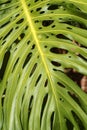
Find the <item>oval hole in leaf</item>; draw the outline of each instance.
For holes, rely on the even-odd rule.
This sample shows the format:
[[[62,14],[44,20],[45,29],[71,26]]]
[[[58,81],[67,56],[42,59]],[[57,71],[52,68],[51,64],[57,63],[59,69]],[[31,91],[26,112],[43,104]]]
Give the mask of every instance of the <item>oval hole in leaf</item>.
[[[35,63],[33,67],[29,76],[30,78],[32,76],[35,71],[37,67],[37,63]]]
[[[2,107],[4,105],[4,101],[6,92],[6,89],[5,89],[2,95],[1,102]]]
[[[29,27],[28,24],[25,28],[26,31]]]
[[[2,65],[0,71],[0,79],[2,80],[6,69],[6,65],[7,66],[10,55],[10,51],[9,50],[5,53]]]
[[[42,29],[42,27],[37,28],[40,29]]]
[[[30,4],[29,2],[28,6],[32,5]]]
[[[52,64],[57,67],[61,66],[61,64],[55,61],[51,61]]]
[[[53,125],[54,117],[54,113],[53,111],[51,115],[50,124],[51,130],[53,130]]]
[[[49,50],[53,53],[60,54],[66,54],[68,51],[67,50],[55,47],[53,47]]]
[[[43,47],[47,48],[49,46],[46,45]]]
[[[0,28],[2,28],[6,26],[11,22],[9,21],[7,21],[7,22],[1,25]]]
[[[42,75],[40,74],[37,79],[35,84],[35,88],[36,87],[41,78]]]
[[[74,126],[70,120],[66,118],[65,117],[66,120],[67,130],[73,130]]]
[[[14,64],[12,71],[13,72],[19,60],[19,56]]]
[[[48,79],[46,79],[44,86],[45,87],[47,87],[48,83]]]
[[[33,1],[35,2],[39,1],[37,0]]]
[[[40,14],[44,14],[45,12],[46,11],[41,11]]]
[[[26,91],[26,85],[22,94],[22,101],[21,102],[23,103],[24,98]]]
[[[35,44],[33,44],[31,49],[33,50],[35,48]]]
[[[62,34],[57,34],[56,37],[61,39],[70,40],[69,38]]]
[[[57,25],[52,25],[52,28],[55,28],[56,26]]]
[[[72,92],[68,92],[68,93],[73,100],[80,106],[81,106],[81,105],[77,96]]]
[[[24,37],[26,35],[23,33],[19,34],[21,35],[14,41],[17,45]]]
[[[81,45],[81,47],[87,49],[87,45]]]
[[[17,17],[20,15],[20,14],[19,13],[14,16]]]
[[[3,40],[7,38],[11,33],[13,31],[13,27],[6,35],[3,39]]]
[[[0,3],[0,6],[3,5],[7,6],[5,5],[8,4],[12,1],[10,0],[9,0],[5,2],[3,0],[3,3]]]
[[[32,108],[33,101],[33,97],[32,95],[29,102],[28,113],[28,120],[29,120]]]
[[[77,56],[79,57],[86,61],[87,63],[87,58],[86,58],[80,54]]]
[[[43,100],[42,107],[41,108],[40,121],[40,127],[41,125],[43,114],[44,111],[47,103],[48,98],[48,94],[46,94]]]
[[[59,48],[55,47],[53,47],[49,50],[54,53],[59,54]]]
[[[6,40],[5,40],[0,44],[3,45],[6,43]]]
[[[24,20],[24,18],[20,19],[20,20],[15,23],[17,24],[21,24]]]
[[[73,100],[77,103],[84,112],[86,112],[84,109],[84,108],[80,102],[79,97],[78,99],[77,95],[72,92],[68,92],[68,93]]]
[[[77,123],[79,127],[79,130],[86,130],[82,121],[81,120],[74,111],[71,111],[71,112],[73,116],[73,117]]]
[[[64,102],[64,100],[61,96],[60,98],[60,101],[63,102]]]
[[[53,4],[49,6],[48,9],[49,10],[54,10],[58,9],[59,4],[58,6],[58,4]]]
[[[46,27],[50,25],[55,21],[53,20],[43,20],[42,23],[43,26]]]
[[[30,39],[27,43],[28,46],[31,41],[30,42]]]
[[[80,22],[73,19],[69,19],[71,20],[67,20],[63,22],[60,23],[65,23],[72,26],[77,27],[84,29],[87,29],[86,25]]]
[[[35,20],[35,23],[39,23],[39,20]]]
[[[0,41],[2,38],[4,37],[0,37]]]
[[[24,62],[23,67],[24,68],[27,64],[31,58],[32,57],[32,53],[30,52],[27,56]]]
[[[25,33],[21,33],[20,35],[20,39],[23,39],[25,35]]]
[[[71,30],[73,28],[70,27],[68,27],[66,28]]]
[[[41,9],[41,7],[40,7],[36,9],[36,11],[40,11]]]
[[[32,13],[34,10],[29,11]]]
[[[60,87],[65,88],[65,86],[61,83],[58,81],[57,83]]]

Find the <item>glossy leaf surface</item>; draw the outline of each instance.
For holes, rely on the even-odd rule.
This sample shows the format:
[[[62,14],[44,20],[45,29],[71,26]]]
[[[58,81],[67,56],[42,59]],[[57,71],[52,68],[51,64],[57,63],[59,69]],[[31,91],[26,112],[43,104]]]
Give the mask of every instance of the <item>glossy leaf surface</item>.
[[[87,0],[24,0],[0,0],[0,130],[87,130],[87,95],[83,92],[81,90],[78,85],[69,78],[65,73],[65,68],[72,68],[83,75],[87,75],[87,19]]]

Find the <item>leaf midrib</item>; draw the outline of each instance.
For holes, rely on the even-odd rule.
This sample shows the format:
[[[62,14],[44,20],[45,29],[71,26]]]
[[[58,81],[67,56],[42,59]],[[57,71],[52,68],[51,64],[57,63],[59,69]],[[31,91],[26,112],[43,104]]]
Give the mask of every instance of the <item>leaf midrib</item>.
[[[50,72],[46,63],[45,59],[44,54],[41,49],[39,45],[39,43],[36,32],[34,28],[34,26],[29,12],[27,8],[27,6],[25,0],[21,0],[21,2],[23,9],[25,13],[25,15],[30,27],[32,35],[33,35],[36,45],[38,49],[38,51],[41,57],[42,61],[43,64],[46,71],[48,77],[51,85],[50,85],[55,99],[57,107],[58,113],[60,113],[59,110],[58,103],[56,95],[56,92],[54,88],[50,74]],[[58,115],[60,116],[60,114]],[[60,119],[61,119],[62,118],[60,118]]]
[[[29,12],[28,11],[27,6],[25,0],[21,0],[22,5],[26,16],[28,22],[31,29],[31,32],[34,38],[36,45],[38,49],[38,51],[41,57],[43,63],[48,76],[51,82],[49,71],[47,65],[45,61],[45,58],[43,53],[39,45],[39,43],[35,29],[33,23]]]

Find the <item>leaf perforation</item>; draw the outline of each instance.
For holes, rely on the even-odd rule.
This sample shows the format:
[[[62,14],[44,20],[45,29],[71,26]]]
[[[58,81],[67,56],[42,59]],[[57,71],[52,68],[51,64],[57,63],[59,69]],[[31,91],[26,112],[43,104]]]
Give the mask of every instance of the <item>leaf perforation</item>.
[[[87,68],[86,62],[87,54],[86,50],[87,42],[87,34],[86,25],[87,21],[86,4],[85,6],[86,0],[81,1],[75,0],[38,0],[15,0],[11,1],[11,3],[7,4],[7,7],[4,3],[1,7],[0,12],[0,49],[0,63],[1,71],[2,67],[5,53],[9,50],[10,54],[8,62],[6,64],[5,72],[3,76],[0,80],[0,96],[2,103],[0,106],[0,129],[11,130],[17,129],[21,129],[28,130],[26,129],[39,130],[52,130],[57,129],[62,130],[77,129],[75,130],[83,129],[85,130],[87,127],[87,112],[86,108],[87,104],[86,100],[85,100],[87,96],[79,88],[73,81],[69,79],[67,74],[65,70],[70,68],[71,69],[87,75],[86,67]],[[77,26],[77,23],[73,22],[73,20],[82,23]],[[48,95],[47,100],[45,100],[46,94]],[[0,4],[4,2],[1,0]],[[77,115],[79,117],[73,117]],[[2,113],[4,109],[4,114]],[[75,24],[75,26],[71,25]],[[82,122],[82,128],[81,124]]]

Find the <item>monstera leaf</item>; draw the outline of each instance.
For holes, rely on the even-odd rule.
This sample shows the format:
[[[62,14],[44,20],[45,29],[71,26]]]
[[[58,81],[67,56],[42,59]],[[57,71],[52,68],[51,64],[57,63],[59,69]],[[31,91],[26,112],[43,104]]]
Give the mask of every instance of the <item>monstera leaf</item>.
[[[69,78],[65,72],[65,69],[71,68],[80,73],[84,75],[87,75],[87,19],[87,0],[0,0],[0,130],[87,130],[87,96],[80,88],[76,83]]]

